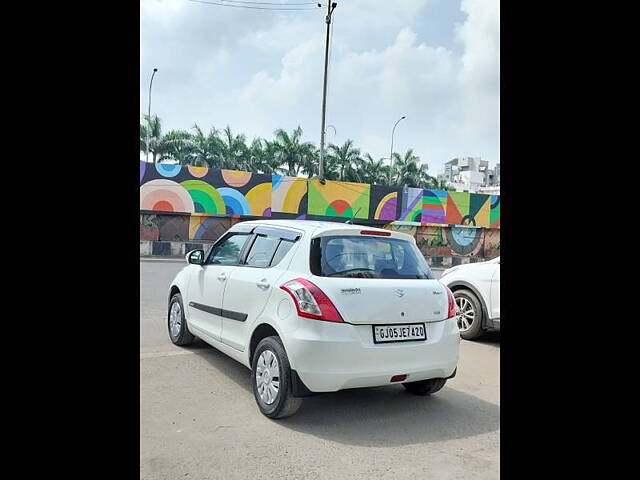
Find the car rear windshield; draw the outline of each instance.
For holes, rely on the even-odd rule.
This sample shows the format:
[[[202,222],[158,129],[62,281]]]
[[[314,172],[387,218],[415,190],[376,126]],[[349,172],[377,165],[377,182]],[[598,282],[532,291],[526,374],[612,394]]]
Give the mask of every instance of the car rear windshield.
[[[311,270],[314,275],[329,277],[358,278],[411,279],[433,279],[434,277],[427,263],[422,254],[413,242],[391,238],[345,235],[343,236],[325,236],[313,239],[311,246]]]

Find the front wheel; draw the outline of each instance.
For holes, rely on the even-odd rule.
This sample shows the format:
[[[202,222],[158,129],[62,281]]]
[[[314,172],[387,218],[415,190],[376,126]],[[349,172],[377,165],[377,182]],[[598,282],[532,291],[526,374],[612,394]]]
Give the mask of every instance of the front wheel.
[[[433,379],[413,382],[403,383],[402,385],[410,392],[416,395],[424,396],[432,394],[442,389],[446,382],[446,379],[440,378]]]
[[[294,414],[299,408],[302,402],[301,398],[293,397],[291,389],[291,370],[287,355],[279,337],[275,336],[269,336],[260,341],[253,356],[251,378],[255,400],[261,412],[266,416],[273,419],[285,418]]]
[[[192,343],[195,337],[190,332],[187,327],[181,294],[177,293],[172,298],[169,304],[168,321],[168,328],[170,339],[175,345],[184,346]]]

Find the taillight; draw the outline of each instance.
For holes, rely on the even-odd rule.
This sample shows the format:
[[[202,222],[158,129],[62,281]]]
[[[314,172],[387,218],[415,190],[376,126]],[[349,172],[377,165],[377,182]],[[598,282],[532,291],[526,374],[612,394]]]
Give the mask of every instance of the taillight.
[[[448,310],[447,319],[451,318],[456,316],[456,309],[455,300],[452,291],[445,285],[443,285],[447,293],[448,299]]]
[[[345,322],[331,301],[322,290],[310,281],[301,278],[297,278],[282,285],[280,288],[290,294],[294,301],[299,316],[314,319],[335,322]]]

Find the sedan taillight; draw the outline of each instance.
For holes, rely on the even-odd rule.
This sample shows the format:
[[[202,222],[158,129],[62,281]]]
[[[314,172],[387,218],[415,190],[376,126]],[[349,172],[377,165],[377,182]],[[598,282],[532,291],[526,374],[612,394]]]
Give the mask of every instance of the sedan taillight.
[[[301,278],[297,278],[282,285],[280,288],[290,294],[293,299],[297,309],[299,316],[314,319],[333,322],[344,322],[344,321],[334,305],[322,290],[310,281]]]

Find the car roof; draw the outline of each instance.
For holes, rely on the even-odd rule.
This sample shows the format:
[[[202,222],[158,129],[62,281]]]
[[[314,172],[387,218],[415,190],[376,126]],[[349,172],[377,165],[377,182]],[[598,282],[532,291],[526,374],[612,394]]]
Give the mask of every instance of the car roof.
[[[388,232],[389,230],[374,227],[326,221],[306,220],[283,220],[275,219],[273,220],[255,220],[239,222],[234,225],[259,225],[286,228],[291,228],[310,233],[320,233],[326,230],[334,230],[338,229],[351,230],[361,230],[365,228],[368,230],[376,230]]]

